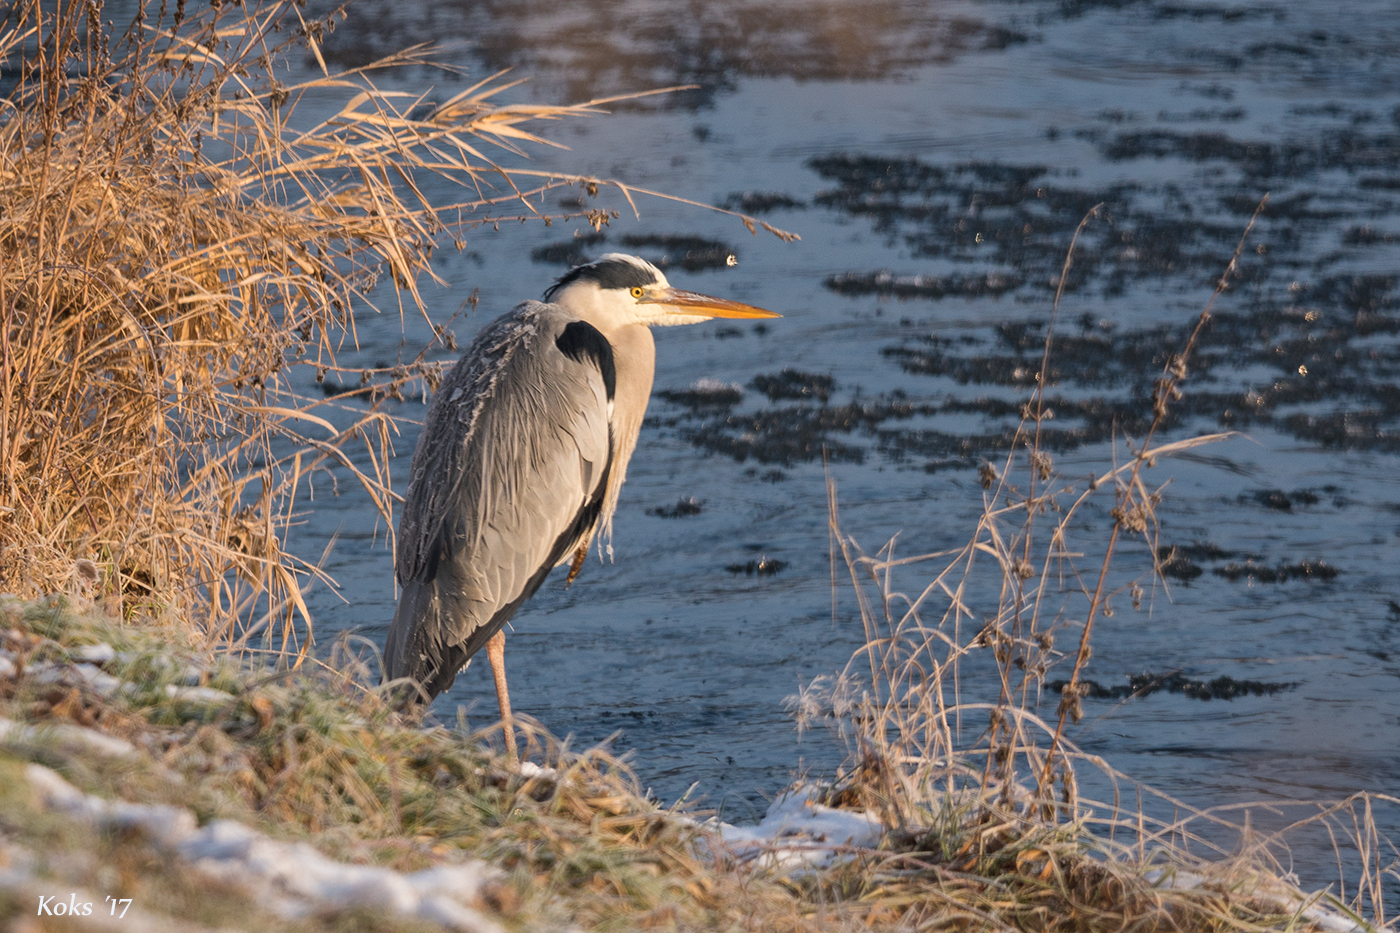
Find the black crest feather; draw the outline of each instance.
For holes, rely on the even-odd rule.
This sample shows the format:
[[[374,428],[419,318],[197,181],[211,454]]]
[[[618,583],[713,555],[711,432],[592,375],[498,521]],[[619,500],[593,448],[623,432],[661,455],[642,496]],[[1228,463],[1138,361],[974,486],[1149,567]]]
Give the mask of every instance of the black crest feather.
[[[595,262],[575,267],[555,282],[544,294],[544,300],[548,303],[561,288],[578,281],[595,281],[600,289],[627,289],[654,284],[657,280],[655,274],[648,269],[623,259],[603,259]]]

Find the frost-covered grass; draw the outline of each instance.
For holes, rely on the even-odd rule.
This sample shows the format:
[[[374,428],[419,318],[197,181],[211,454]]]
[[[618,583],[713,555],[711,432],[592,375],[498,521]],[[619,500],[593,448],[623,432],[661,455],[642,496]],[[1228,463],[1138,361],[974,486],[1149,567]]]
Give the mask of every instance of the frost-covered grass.
[[[7,598],[0,605],[0,647],[12,673],[0,679],[0,718],[16,725],[0,730],[0,759],[7,776],[0,826],[11,859],[33,867],[23,890],[65,884],[134,897],[144,908],[203,923],[180,891],[205,889],[236,900],[244,889],[249,910],[219,911],[221,925],[270,930],[291,921],[272,912],[253,873],[196,871],[175,840],[117,821],[102,825],[57,812],[21,773],[27,763],[40,763],[84,793],[105,799],[183,808],[200,827],[232,819],[274,840],[309,843],[331,860],[407,873],[478,860],[497,868],[472,905],[508,926],[642,924],[650,917],[694,928],[728,927],[753,914],[774,930],[800,925],[797,901],[783,886],[715,868],[696,824],[643,799],[628,768],[601,749],[575,753],[550,740],[536,741],[532,751],[555,772],[518,773],[476,736],[399,720],[366,684],[366,671],[342,653],[343,666],[261,671],[172,645],[171,629],[123,625],[58,597],[30,602]],[[346,912],[371,910],[363,900],[344,894],[319,906],[333,928]],[[379,917],[374,927],[412,926],[420,920]],[[116,741],[103,748],[93,732]]]
[[[1168,354],[1151,390],[1152,419],[1143,437],[1123,438],[1125,451],[1114,466],[1086,479],[1061,475],[1042,440],[1042,425],[1055,417],[1046,397],[1060,294],[1052,307],[1037,383],[1021,404],[1022,420],[1004,462],[982,464],[983,510],[965,544],[942,552],[896,557],[894,540],[871,554],[842,526],[834,480],[829,485],[834,599],[853,600],[866,637],[844,671],[818,678],[790,701],[800,727],[825,722],[850,744],[849,768],[823,802],[878,815],[887,830],[876,854],[856,852],[841,870],[808,877],[805,897],[832,902],[857,900],[912,928],[966,924],[1023,929],[1256,929],[1279,925],[1345,930],[1385,925],[1384,888],[1400,876],[1400,849],[1377,832],[1373,808],[1400,803],[1395,797],[1363,792],[1341,801],[1299,803],[1297,826],[1323,824],[1335,843],[1341,885],[1309,897],[1284,878],[1289,831],[1265,836],[1140,786],[1137,808],[1081,798],[1076,771],[1086,767],[1104,770],[1115,787],[1132,786],[1131,779],[1074,747],[1069,727],[1080,720],[1095,623],[1120,608],[1138,610],[1161,579],[1156,510],[1166,483],[1154,473],[1161,462],[1227,435],[1164,439],[1169,413],[1187,384],[1197,337],[1210,323],[1215,302],[1231,286],[1252,220],[1184,346]],[[1037,710],[1052,673],[1062,675],[1058,708],[1048,721]],[[1137,542],[1155,562],[1124,570],[1115,558]],[[1153,820],[1139,806],[1153,795],[1177,811],[1170,821]],[[1061,282],[1075,259],[1071,242]],[[1081,222],[1080,232],[1096,218],[1096,207]]]
[[[486,739],[445,726],[402,721],[382,703],[366,668],[346,649],[300,669],[260,668],[180,645],[170,628],[117,622],[79,599],[0,599],[0,924],[34,914],[39,897],[75,892],[100,907],[107,897],[132,899],[129,929],[357,930],[630,929],[836,930],[853,929],[1181,930],[1349,929],[1366,926],[1333,905],[1328,912],[1249,858],[1205,864],[1158,849],[1143,858],[1097,839],[1086,822],[1030,819],[996,795],[946,794],[938,812],[908,811],[902,823],[888,808],[888,775],[872,757],[834,786],[801,785],[781,797],[757,827],[715,827],[644,798],[627,767],[602,749],[575,752],[536,732],[530,768],[511,768]]]

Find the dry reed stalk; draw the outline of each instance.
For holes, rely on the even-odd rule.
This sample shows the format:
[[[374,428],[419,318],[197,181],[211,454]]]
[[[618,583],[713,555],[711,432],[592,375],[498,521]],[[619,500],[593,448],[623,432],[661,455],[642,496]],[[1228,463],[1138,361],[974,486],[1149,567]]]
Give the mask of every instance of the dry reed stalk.
[[[1186,379],[1190,357],[1217,299],[1225,290],[1238,265],[1245,244],[1269,198],[1267,192],[1256,207],[1225,270],[1221,275],[1182,352],[1170,358],[1153,387],[1153,419],[1131,462],[1131,471],[1123,484],[1115,484],[1115,507],[1111,512],[1114,522],[1084,624],[1070,680],[1064,689],[1057,715],[1058,720],[1038,783],[1038,792],[1047,800],[1051,795],[1052,771],[1067,718],[1079,719],[1080,676],[1089,656],[1092,627],[1104,601],[1106,580],[1120,532],[1126,529],[1131,533],[1145,534],[1150,526],[1155,528],[1154,508],[1159,496],[1147,490],[1141,480],[1142,467],[1155,463],[1155,454],[1150,448],[1153,439],[1166,418],[1171,402],[1181,397],[1180,384]]]
[[[1207,435],[1152,446],[1154,438],[1184,377],[1189,354],[1238,261],[1238,248],[1181,354],[1172,358],[1154,388],[1154,422],[1128,460],[1079,486],[1056,479],[1052,457],[1041,446],[1041,423],[1054,415],[1045,406],[1053,326],[1080,233],[1098,212],[1095,206],[1082,220],[1066,255],[1037,382],[1000,472],[986,464],[980,473],[985,496],[979,525],[966,546],[948,551],[895,560],[892,543],[872,557],[841,529],[834,482],[829,486],[830,534],[844,557],[865,629],[866,643],[837,681],[816,683],[804,703],[810,709],[839,706],[837,721],[859,721],[851,732],[859,759],[881,762],[882,807],[900,827],[918,823],[936,785],[949,795],[970,788],[980,797],[997,787],[1006,811],[1029,813],[1030,802],[1016,779],[1016,761],[1023,758],[1035,783],[1034,799],[1043,816],[1054,819],[1053,786],[1060,783],[1066,813],[1074,812],[1073,774],[1061,755],[1065,719],[1077,717],[1080,675],[1088,658],[1093,620],[1105,610],[1113,555],[1122,530],[1144,535],[1151,545],[1159,492],[1146,488],[1141,471],[1158,460],[1229,436]],[[1113,525],[1096,575],[1087,576],[1077,565],[1088,554],[1071,545],[1070,528],[1104,488],[1114,489]],[[1061,655],[1055,651],[1055,635],[1070,626],[1081,629],[1074,670],[1052,726],[1030,712],[1040,684]],[[960,694],[960,668],[988,648],[1000,688],[995,703],[967,703]],[[976,773],[968,770],[966,744],[959,740],[962,716],[975,710],[989,717]],[[941,560],[942,567],[917,595],[896,591],[891,578],[896,568]],[[856,662],[870,671],[867,691],[857,703],[852,674]],[[1056,516],[1044,543],[1035,542],[1040,515]],[[1133,579],[1118,587],[1139,602],[1141,590]],[[1076,599],[1083,600],[1084,623],[1071,619]],[[1022,457],[1026,487],[1011,482]]]
[[[1131,457],[1083,483],[1063,481],[1041,443],[1041,423],[1054,415],[1045,404],[1057,293],[1037,382],[1001,470],[983,465],[984,502],[978,525],[969,542],[953,550],[896,558],[893,541],[871,556],[842,528],[834,480],[828,490],[835,598],[836,551],[840,551],[865,631],[865,645],[837,677],[820,678],[791,701],[801,727],[829,715],[852,746],[852,757],[828,802],[874,809],[895,829],[889,845],[897,854],[863,876],[869,901],[895,911],[911,929],[966,924],[1015,927],[1253,929],[1271,927],[1305,899],[1270,854],[1282,841],[1276,834],[1232,854],[1189,827],[1247,833],[1220,814],[1170,801],[1185,818],[1163,824],[1121,804],[1080,800],[1074,766],[1100,766],[1118,786],[1128,779],[1075,749],[1065,736],[1066,720],[1080,718],[1081,674],[1089,658],[1094,619],[1111,613],[1110,598],[1125,595],[1137,606],[1144,594],[1137,578],[1111,573],[1124,533],[1143,538],[1154,555],[1158,490],[1147,487],[1143,470],[1159,460],[1230,436],[1222,433],[1160,443],[1155,441],[1187,372],[1190,355],[1239,262],[1240,252],[1267,198],[1258,207],[1181,353],[1170,358],[1152,390],[1153,421],[1142,439],[1127,442]],[[1362,868],[1354,898],[1333,899],[1333,907],[1383,923],[1382,881],[1397,874],[1396,849],[1378,835],[1368,809],[1376,795],[1362,795],[1324,811],[1340,841],[1344,813],[1353,823],[1344,833]],[[1080,547],[1070,532],[1106,490],[1112,490],[1109,539],[1098,547]],[[1053,720],[1046,722],[1033,709],[1048,671],[1068,658],[1074,666]],[[962,693],[961,672],[969,663],[996,675],[999,693],[993,702],[972,702]],[[1196,891],[1159,891],[1146,872],[1188,870],[1204,880]],[[931,562],[937,569],[918,591],[903,593],[895,583],[895,571]],[[1068,653],[1055,650],[1056,636],[1078,629],[1077,647]],[[970,743],[962,738],[965,719],[976,716],[987,724]],[[963,910],[960,921],[939,913],[939,900]],[[1072,243],[1061,273],[1062,288],[1074,259]],[[1215,859],[1208,862],[1189,854],[1189,845]],[[1081,221],[1074,240],[1095,215],[1095,208]],[[1112,842],[1120,831],[1133,843]]]
[[[569,106],[497,106],[492,99],[511,84],[494,75],[433,108],[418,96],[379,90],[367,76],[376,69],[429,62],[431,50],[420,46],[349,72],[329,73],[317,44],[342,14],[308,22],[294,0],[251,0],[194,8],[142,2],[129,30],[113,32],[97,0],[21,1],[0,19],[0,63],[18,78],[0,107],[0,589],[27,595],[75,589],[75,561],[90,560],[101,578],[87,589],[121,611],[194,621],[211,638],[246,647],[256,641],[301,659],[313,628],[302,592],[327,578],[315,564],[282,548],[299,496],[313,478],[334,468],[363,486],[389,529],[394,500],[387,463],[398,428],[378,400],[435,387],[441,368],[423,358],[384,370],[347,370],[336,351],[356,342],[355,311],[372,307],[375,284],[385,282],[399,313],[428,314],[418,287],[439,240],[461,246],[470,229],[541,215],[537,196],[560,185],[616,185],[630,201],[635,190],[603,179],[514,170],[492,157],[547,142],[529,129],[542,121],[598,113],[607,99]],[[297,374],[311,370],[319,384],[328,374],[358,376],[360,388],[332,397],[299,395]],[[320,74],[292,84],[281,61],[302,49],[320,62]],[[435,203],[422,192],[429,177],[448,180],[462,193],[453,203]],[[330,93],[345,100],[338,112],[313,117],[304,111]],[[617,213],[597,208],[568,215],[601,226]],[[345,401],[363,392],[373,400],[368,409]]]

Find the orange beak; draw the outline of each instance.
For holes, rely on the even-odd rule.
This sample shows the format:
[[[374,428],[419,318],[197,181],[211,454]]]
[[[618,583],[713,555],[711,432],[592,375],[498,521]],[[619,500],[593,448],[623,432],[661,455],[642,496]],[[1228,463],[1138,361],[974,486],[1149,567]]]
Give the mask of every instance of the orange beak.
[[[638,303],[651,303],[664,304],[679,313],[707,317],[730,318],[781,318],[780,314],[757,307],[738,302],[674,288],[652,288],[642,297],[637,299]]]

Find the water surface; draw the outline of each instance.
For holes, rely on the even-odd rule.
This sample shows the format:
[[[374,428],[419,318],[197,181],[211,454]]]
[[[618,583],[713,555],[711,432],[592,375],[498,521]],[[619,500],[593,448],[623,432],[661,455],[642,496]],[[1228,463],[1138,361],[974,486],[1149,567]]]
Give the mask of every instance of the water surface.
[[[898,532],[901,555],[963,544],[982,506],[976,465],[1001,458],[1034,379],[1055,287],[1073,229],[1094,204],[1056,327],[1051,448],[1062,476],[1084,476],[1114,461],[1113,437],[1141,433],[1151,415],[1150,382],[1193,323],[1262,195],[1271,197],[1203,344],[1166,437],[1233,428],[1239,437],[1153,470],[1153,482],[1172,481],[1160,510],[1162,543],[1194,547],[1170,587],[1099,622],[1089,676],[1108,689],[1143,671],[1292,685],[1263,695],[1207,700],[1165,691],[1132,700],[1090,698],[1072,739],[1121,770],[1192,805],[1338,798],[1358,790],[1400,790],[1400,461],[1400,220],[1400,8],[1374,1],[1335,12],[1307,2],[850,4],[628,3],[382,3],[362,2],[326,48],[336,63],[354,64],[414,41],[460,38],[454,59],[476,77],[508,65],[533,78],[513,99],[581,99],[692,81],[699,89],[554,129],[570,152],[538,152],[532,165],[593,172],[708,202],[737,204],[803,236],[796,245],[748,235],[733,219],[644,198],[638,218],[605,189],[597,203],[623,211],[597,238],[585,227],[533,224],[479,232],[438,267],[451,286],[430,296],[439,321],[479,288],[479,310],[453,325],[463,345],[485,320],[542,291],[569,261],[617,248],[666,262],[673,282],[785,312],[765,327],[720,322],[658,331],[657,391],[616,517],[615,562],[591,561],[572,589],[553,578],[516,617],[507,656],[516,708],[582,745],[610,737],[663,800],[695,790],[730,819],[758,813],[799,767],[830,773],[845,751],[820,733],[798,740],[781,702],[814,676],[840,669],[864,638],[850,598],[832,604],[822,448],[840,492],[843,526],[873,551]],[[339,535],[328,567],[343,589],[313,596],[322,632],[348,629],[381,641],[395,604],[390,556],[370,505],[347,483],[321,485],[301,544],[311,554]],[[365,363],[417,354],[427,327],[388,315],[360,321]],[[483,662],[436,704],[444,718],[462,704],[476,723],[493,719],[494,698]],[[1327,840],[1299,840],[1292,854],[1308,884],[1335,877]],[[738,262],[688,272],[684,245],[665,237],[697,237]],[[699,404],[684,392],[704,378],[740,388],[734,405]],[[454,93],[461,79],[426,71],[383,80]],[[993,701],[996,684],[970,675],[961,686],[964,701]],[[1151,556],[1141,543],[1123,550],[1124,566],[1147,571]],[[415,436],[402,436],[395,475],[405,477]],[[545,207],[574,208],[581,193],[566,189]],[[766,558],[776,574],[732,572]],[[419,420],[425,407],[408,401],[395,414]],[[1379,815],[1394,836],[1400,813]]]

